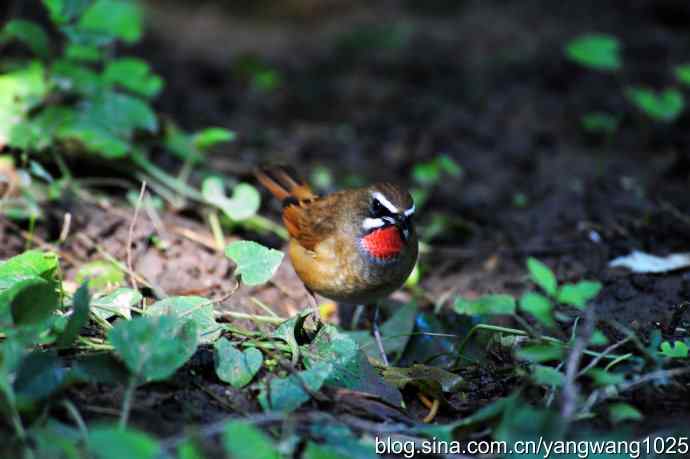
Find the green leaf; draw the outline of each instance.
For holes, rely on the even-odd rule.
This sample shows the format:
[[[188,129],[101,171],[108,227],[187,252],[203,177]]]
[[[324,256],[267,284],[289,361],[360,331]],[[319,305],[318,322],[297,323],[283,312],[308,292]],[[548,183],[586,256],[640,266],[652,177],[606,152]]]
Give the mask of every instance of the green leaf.
[[[160,446],[156,441],[146,434],[132,430],[123,430],[116,427],[110,427],[104,426],[90,429],[87,444],[88,449],[93,456],[100,459],[155,459],[160,453]]]
[[[59,298],[54,284],[40,277],[32,277],[16,278],[11,286],[0,293],[0,316],[11,312],[13,323],[18,326],[28,326],[42,323],[50,317],[59,305]]]
[[[267,248],[253,241],[237,241],[228,245],[225,250],[225,254],[237,264],[236,273],[242,276],[242,282],[250,286],[263,284],[269,280],[275,273],[283,258],[284,254],[280,251],[273,249]]]
[[[34,61],[17,70],[0,75],[0,145],[7,144],[11,138],[11,133],[14,127],[26,119],[30,110],[42,102],[48,91],[45,76],[44,66],[38,61]]]
[[[115,315],[118,315],[127,319],[131,319],[131,308],[139,304],[142,300],[142,296],[140,292],[136,290],[128,288],[119,288],[109,294],[93,300],[92,303],[92,312],[96,315],[103,319],[108,319]]]
[[[560,303],[574,306],[581,310],[585,309],[587,303],[598,295],[602,287],[601,283],[593,281],[581,281],[575,284],[565,284],[560,287],[557,297],[557,301]]]
[[[272,439],[254,426],[248,423],[240,421],[231,421],[226,424],[223,435],[223,445],[227,454],[234,459],[279,459],[281,456],[278,450],[273,444]]]
[[[680,341],[674,341],[673,346],[667,341],[663,341],[660,346],[661,350],[660,353],[665,356],[671,358],[688,358],[689,352],[688,346],[684,342]]]
[[[516,303],[515,299],[511,295],[503,294],[488,294],[474,299],[456,298],[455,302],[453,306],[456,313],[467,315],[510,315],[515,313]]]
[[[67,372],[55,351],[35,351],[24,358],[21,362],[14,383],[14,388],[17,398],[17,404],[30,407],[32,402],[43,400],[58,391],[64,383]]]
[[[300,372],[296,372],[285,378],[271,378],[261,390],[258,399],[260,404],[265,411],[278,411],[289,412],[296,409],[311,398],[310,393],[318,391],[332,372],[333,366],[327,363],[320,362],[315,364],[308,369]]]
[[[611,134],[617,131],[619,124],[619,119],[611,114],[604,112],[592,112],[581,117],[581,124],[584,130],[592,133]]]
[[[66,327],[62,334],[57,341],[57,347],[67,347],[74,341],[83,326],[87,323],[88,319],[90,304],[90,297],[89,293],[88,282],[85,282],[79,287],[74,296],[73,301],[73,310]]]
[[[542,262],[530,256],[527,260],[527,267],[530,273],[530,276],[534,283],[541,287],[549,296],[556,296],[557,280],[552,270]]]
[[[72,92],[91,97],[103,89],[103,82],[101,76],[93,70],[86,66],[76,62],[64,59],[59,59],[52,64],[51,71],[51,82],[61,90],[65,92]]]
[[[204,457],[199,447],[198,448],[192,439],[186,439],[182,444],[177,447],[177,459],[204,459]]]
[[[463,377],[442,369],[420,364],[415,364],[408,368],[387,367],[383,371],[383,378],[389,383],[400,389],[402,389],[409,385],[415,386],[426,394],[433,395],[438,398],[443,396],[443,393],[457,393],[468,387]]]
[[[226,142],[232,142],[235,138],[235,133],[226,129],[218,127],[209,127],[197,133],[193,136],[193,144],[200,150],[206,150],[219,143]]]
[[[587,35],[583,35],[572,40],[566,45],[565,53],[568,58],[578,64],[595,70],[606,71],[614,71],[619,70],[622,66],[622,60],[620,54],[620,45],[617,38],[609,35],[597,34],[591,34]]]
[[[196,323],[191,320],[185,320],[169,316],[152,317],[147,315],[130,320],[121,320],[108,332],[108,337],[116,352],[134,375],[145,382],[167,379],[192,356],[196,349],[197,343],[197,334]]]
[[[592,378],[593,381],[596,386],[605,386],[621,384],[625,381],[625,375],[621,373],[613,373],[600,368],[593,368],[587,371],[586,375]]]
[[[226,338],[221,338],[214,344],[215,356],[215,368],[218,378],[236,388],[241,388],[247,385],[262,366],[263,360],[263,354],[257,348],[251,347],[242,352],[235,347]]]
[[[13,285],[13,278],[18,278],[39,277],[52,284],[57,288],[58,286],[57,274],[58,270],[58,259],[56,254],[52,252],[44,252],[37,250],[30,250],[0,263],[0,291]]]
[[[531,377],[535,384],[560,387],[564,384],[565,376],[561,372],[552,367],[540,365],[533,365],[532,370]]]
[[[561,344],[553,343],[549,343],[547,344],[534,344],[517,349],[515,353],[517,358],[533,362],[559,361],[562,360],[565,354]]]
[[[92,289],[99,291],[118,286],[124,283],[125,279],[125,274],[116,264],[110,261],[102,260],[96,260],[82,264],[79,268],[75,276],[74,280],[78,285],[88,281]]]
[[[199,344],[210,344],[217,340],[222,330],[215,320],[213,302],[205,298],[197,296],[183,296],[181,297],[171,297],[161,300],[146,308],[145,314],[151,316],[159,316],[168,315],[177,317],[181,320],[189,319],[195,322],[198,335],[198,340]]]
[[[665,122],[671,122],[678,118],[684,109],[685,103],[683,95],[680,91],[671,88],[660,91],[656,91],[651,89],[638,87],[629,87],[626,91],[626,96],[644,113],[656,121]]]
[[[245,220],[255,215],[260,206],[260,195],[254,186],[246,183],[240,183],[235,186],[232,197],[228,198],[225,194],[225,188],[222,178],[213,176],[205,179],[202,184],[202,193],[206,201],[218,207],[231,219],[235,221]]]
[[[643,419],[643,414],[631,405],[626,403],[621,402],[619,403],[613,403],[608,406],[609,416],[613,424],[617,424],[626,421],[638,421]]]
[[[103,78],[106,83],[112,85],[118,85],[133,92],[149,98],[156,96],[163,87],[163,80],[157,75],[152,73],[150,66],[145,60],[129,57],[127,58],[121,58],[109,61],[104,71]]]
[[[96,152],[107,158],[119,158],[125,156],[131,149],[130,142],[134,132],[138,129],[154,132],[157,130],[157,118],[149,105],[135,97],[110,91],[106,91],[84,101],[77,108],[76,116],[59,128],[56,134],[59,139],[77,141],[83,144],[86,149]]]
[[[678,80],[686,85],[690,85],[690,64],[686,64],[678,66],[674,69],[675,76]]]
[[[69,22],[82,15],[85,10],[92,2],[92,0],[43,0],[43,3],[49,12],[52,21],[58,24],[63,24]]]
[[[142,31],[142,13],[138,5],[134,2],[123,0],[96,0],[85,12],[80,19],[78,24],[81,29],[106,34],[121,39],[130,44],[136,42],[140,39]]]
[[[383,339],[384,350],[388,354],[395,354],[396,358],[400,357],[403,353],[412,335],[414,328],[418,308],[415,302],[411,302],[397,309],[393,316],[383,323],[380,329]],[[374,345],[371,349],[375,354],[377,358],[380,357],[378,349]]]
[[[17,19],[8,22],[0,33],[0,42],[15,39],[24,43],[38,56],[44,59],[48,59],[51,53],[50,46],[50,41],[44,29],[38,24],[32,21]]]
[[[319,364],[328,364],[333,367],[327,377],[326,383],[328,386],[353,390],[374,395],[393,406],[401,406],[402,398],[399,390],[386,382],[373,367],[356,342],[350,336],[340,332],[335,327],[328,325],[323,325],[316,336],[303,352],[305,366],[310,368]]]
[[[552,312],[553,306],[548,298],[540,294],[533,292],[527,292],[520,298],[520,308],[524,311],[529,313],[542,324],[548,327],[554,327],[556,324]]]
[[[99,62],[103,57],[102,52],[97,46],[79,44],[75,43],[70,43],[67,47],[64,53],[65,57],[71,60],[89,62]]]

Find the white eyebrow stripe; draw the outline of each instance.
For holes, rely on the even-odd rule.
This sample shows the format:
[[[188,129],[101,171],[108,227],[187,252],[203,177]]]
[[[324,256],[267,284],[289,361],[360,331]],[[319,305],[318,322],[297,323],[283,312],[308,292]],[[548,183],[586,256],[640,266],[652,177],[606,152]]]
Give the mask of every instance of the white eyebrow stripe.
[[[397,207],[392,204],[383,194],[377,191],[376,191],[372,193],[373,198],[376,199],[385,207],[392,213],[394,214],[399,212]]]
[[[404,211],[404,215],[406,216],[410,216],[414,214],[415,212],[415,206],[414,203],[411,207]]]
[[[385,224],[384,220],[380,218],[365,218],[362,225],[362,228],[366,230],[377,228],[384,226]]]

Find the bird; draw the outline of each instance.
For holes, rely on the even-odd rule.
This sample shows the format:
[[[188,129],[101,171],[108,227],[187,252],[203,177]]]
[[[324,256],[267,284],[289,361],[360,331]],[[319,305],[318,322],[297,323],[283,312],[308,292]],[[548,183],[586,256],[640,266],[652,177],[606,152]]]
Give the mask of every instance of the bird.
[[[289,235],[288,254],[295,271],[316,304],[315,293],[337,302],[358,305],[375,305],[373,332],[384,365],[389,366],[380,335],[378,302],[402,286],[414,268],[418,255],[418,240],[413,220],[415,209],[414,202],[409,192],[397,184],[382,182],[363,187],[345,189],[321,196],[314,193],[308,184],[300,179],[292,167],[281,165],[257,167],[255,175],[260,184],[282,203],[282,219]]]

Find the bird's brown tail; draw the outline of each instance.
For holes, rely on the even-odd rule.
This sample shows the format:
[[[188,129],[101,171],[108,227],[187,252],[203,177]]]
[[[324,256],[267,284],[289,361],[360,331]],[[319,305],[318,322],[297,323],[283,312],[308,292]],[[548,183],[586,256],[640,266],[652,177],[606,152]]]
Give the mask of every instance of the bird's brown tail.
[[[292,168],[288,166],[275,166],[274,165],[260,167],[255,170],[255,175],[259,182],[277,198],[282,202],[284,206],[292,203],[296,201],[306,200],[315,198],[316,196],[308,185],[297,177],[298,176]]]

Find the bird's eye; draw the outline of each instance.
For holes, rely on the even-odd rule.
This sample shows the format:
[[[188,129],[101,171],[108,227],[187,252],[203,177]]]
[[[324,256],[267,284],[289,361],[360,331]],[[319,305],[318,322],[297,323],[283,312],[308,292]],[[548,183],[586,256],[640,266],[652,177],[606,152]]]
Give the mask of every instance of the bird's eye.
[[[371,212],[372,216],[376,217],[380,217],[386,213],[386,209],[378,199],[373,199],[371,206]]]

